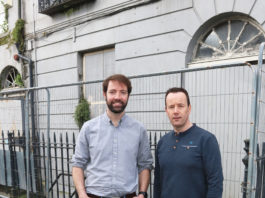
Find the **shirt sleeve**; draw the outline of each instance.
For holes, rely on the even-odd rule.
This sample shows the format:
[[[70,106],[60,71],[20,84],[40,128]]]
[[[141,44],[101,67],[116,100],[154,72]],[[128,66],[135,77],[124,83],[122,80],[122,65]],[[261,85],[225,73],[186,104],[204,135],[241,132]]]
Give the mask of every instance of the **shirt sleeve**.
[[[160,168],[158,156],[158,150],[159,144],[158,144],[155,154],[155,164],[154,179],[154,198],[160,198],[161,196],[161,187],[160,172]]]
[[[71,162],[73,167],[78,167],[83,169],[83,171],[86,167],[90,159],[89,146],[88,138],[87,138],[89,131],[89,126],[85,123],[82,127],[80,132],[78,136],[75,148],[75,152],[72,158],[72,160]]]
[[[147,169],[152,170],[153,166],[152,167],[153,161],[152,155],[151,153],[150,146],[147,133],[145,129],[143,128],[141,132],[140,142],[139,147],[137,159],[138,167],[138,172],[139,174],[142,170]]]
[[[223,185],[223,175],[222,170],[221,157],[218,143],[215,136],[211,134],[211,137],[207,139],[208,140],[204,142],[203,149],[203,159],[204,169],[206,174],[208,189],[207,194],[207,198],[220,198],[222,197]]]

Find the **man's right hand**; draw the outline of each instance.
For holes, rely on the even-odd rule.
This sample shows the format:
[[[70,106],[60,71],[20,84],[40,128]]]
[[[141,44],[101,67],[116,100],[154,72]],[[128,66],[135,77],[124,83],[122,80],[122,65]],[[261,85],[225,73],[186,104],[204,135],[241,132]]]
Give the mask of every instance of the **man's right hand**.
[[[73,182],[74,180],[75,187],[77,191],[79,198],[90,198],[87,194],[85,189],[84,172],[82,168],[77,167],[73,167],[72,170]]]
[[[92,198],[90,197],[85,193],[81,193],[77,196],[80,198]]]

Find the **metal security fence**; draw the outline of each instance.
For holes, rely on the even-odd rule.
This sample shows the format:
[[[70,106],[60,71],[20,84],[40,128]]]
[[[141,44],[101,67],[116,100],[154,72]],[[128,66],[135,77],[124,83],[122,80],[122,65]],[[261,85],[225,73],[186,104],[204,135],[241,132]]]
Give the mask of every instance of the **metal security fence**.
[[[74,133],[65,133],[64,139],[61,133],[59,136],[54,133],[50,137],[54,140],[50,143],[48,152],[50,153],[48,160],[47,155],[47,141],[46,141],[43,133],[37,136],[33,144],[32,142],[30,148],[32,155],[34,150],[39,152],[35,155],[30,156],[29,172],[27,173],[25,133],[18,131],[7,132],[7,137],[3,131],[0,137],[0,148],[1,146],[0,155],[1,160],[0,167],[0,185],[6,186],[5,191],[9,193],[11,197],[19,197],[26,194],[27,186],[28,186],[30,193],[29,192],[30,197],[45,197],[45,184],[47,175],[45,162],[48,161],[50,166],[49,171],[49,183],[50,181],[49,191],[51,197],[75,197],[76,193],[72,182],[70,166],[70,159],[74,151],[75,141]],[[73,141],[69,142],[69,136],[73,136]],[[29,179],[27,182],[27,175],[29,175]]]
[[[148,131],[150,139],[150,145],[154,154],[157,143],[162,136],[172,128],[164,111],[165,105],[164,96],[167,89],[171,87],[180,86],[185,87],[190,95],[192,108],[191,121],[215,134],[219,143],[221,152],[224,177],[224,198],[256,197],[264,195],[264,152],[265,104],[265,89],[264,70],[260,61],[258,65],[241,64],[223,65],[213,67],[191,68],[176,71],[130,77],[133,88],[126,111],[126,113],[140,121],[144,124]],[[81,94],[85,97],[90,104],[91,118],[103,113],[106,107],[102,92],[102,80],[94,81],[25,89],[13,91],[7,91],[0,93],[8,98],[10,93],[19,92],[24,94],[25,98],[24,109],[25,127],[24,168],[18,170],[18,174],[25,175],[26,188],[18,187],[27,191],[27,196],[34,195],[49,197],[70,197],[75,196],[71,175],[71,167],[70,160],[74,152],[74,143],[79,130],[74,121],[73,114]],[[41,137],[32,138],[30,118],[33,114],[29,112],[30,103],[29,96],[32,91],[35,97],[34,108],[34,116],[36,123],[36,132]],[[249,150],[246,155],[244,140],[249,140]],[[241,161],[245,156],[248,163],[244,165]],[[8,145],[4,144],[3,150],[8,150]],[[151,184],[150,197],[152,197],[153,187]],[[150,182],[153,184],[153,174]],[[6,105],[0,108],[8,108]],[[4,185],[10,185],[7,181]],[[1,164],[5,160],[0,160]]]
[[[47,167],[45,162],[48,161],[50,167],[49,170],[49,191],[50,197],[78,197],[73,184],[71,170],[71,159],[75,149],[75,134],[72,132],[66,132],[63,134],[52,133],[49,148],[49,160],[47,157],[47,143],[44,133],[38,133],[34,143],[31,143],[31,150],[38,150],[38,155],[30,156],[29,174],[27,172],[25,136],[25,132],[15,131],[5,133],[2,131],[0,138],[0,159],[3,159],[0,165],[0,185],[5,186],[4,191],[10,194],[11,197],[18,197],[26,195],[27,185],[27,174],[29,175],[29,197],[45,197],[45,184],[47,176],[46,171]],[[166,132],[160,132],[158,133],[150,133],[149,139],[152,152],[154,152],[156,148],[157,142]],[[153,187],[149,188],[149,196],[152,197]],[[34,160],[40,162],[34,164]],[[153,173],[151,178],[153,181]],[[39,185],[38,181],[42,181]]]
[[[253,176],[253,182],[252,189],[255,189],[255,197],[258,198],[264,198],[265,196],[265,68],[263,64],[262,66],[263,60],[263,54],[265,42],[260,45],[259,64],[259,66],[257,70],[257,89],[256,106],[254,130],[254,134],[255,136],[253,138],[255,143],[253,143],[254,150],[255,156],[254,154]]]

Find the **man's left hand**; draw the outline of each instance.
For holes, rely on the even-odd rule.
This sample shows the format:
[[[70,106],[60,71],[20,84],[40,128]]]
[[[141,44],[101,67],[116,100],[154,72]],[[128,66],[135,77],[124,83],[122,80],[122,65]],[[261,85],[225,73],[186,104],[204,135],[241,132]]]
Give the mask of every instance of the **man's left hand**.
[[[139,195],[132,198],[144,198],[144,195],[142,194]]]

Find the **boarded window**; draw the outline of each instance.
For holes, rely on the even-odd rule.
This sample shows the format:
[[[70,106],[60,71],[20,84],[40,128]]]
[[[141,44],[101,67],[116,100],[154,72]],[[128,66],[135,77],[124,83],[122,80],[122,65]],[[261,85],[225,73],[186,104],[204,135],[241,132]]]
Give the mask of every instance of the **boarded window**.
[[[110,75],[115,73],[115,53],[114,49],[107,49],[109,50],[104,50],[91,53],[88,53],[84,55],[84,71],[83,80],[86,81],[101,80],[105,78]]]
[[[104,50],[91,53],[88,53],[84,55],[84,61],[83,80],[86,81],[93,81],[100,80],[100,82],[96,83],[91,83],[84,85],[83,89],[85,98],[89,101],[90,101],[90,104],[91,116],[94,117],[103,113],[104,112],[106,107],[104,98],[102,92],[102,84],[101,80],[103,80],[107,77],[115,73],[116,73],[115,64],[115,50],[113,49],[107,49],[109,50]]]

